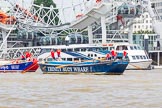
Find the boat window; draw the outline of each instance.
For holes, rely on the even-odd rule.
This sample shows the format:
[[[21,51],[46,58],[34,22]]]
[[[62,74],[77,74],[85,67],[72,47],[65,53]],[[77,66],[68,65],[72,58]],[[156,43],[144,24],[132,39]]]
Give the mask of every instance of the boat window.
[[[90,57],[90,54],[88,54],[88,57]]]
[[[105,57],[102,57],[102,59],[105,59]]]
[[[93,54],[91,54],[91,57],[93,57]]]
[[[138,47],[134,46],[134,49],[137,50],[137,48]]]
[[[79,61],[79,58],[74,58],[74,61]]]
[[[134,49],[131,45],[130,48],[132,51]]]
[[[81,58],[81,61],[86,60],[83,58]]]
[[[66,52],[66,49],[61,49],[62,52]]]
[[[94,46],[93,51],[97,51],[97,48],[95,47]]]
[[[116,50],[119,50],[120,48],[120,46],[118,46],[117,45]]]
[[[110,50],[114,49],[114,47],[110,47]]]
[[[136,56],[137,59],[140,59],[139,56]]]
[[[67,59],[64,58],[60,58],[64,61]]]
[[[133,60],[136,60],[136,57],[134,56],[132,56]]]
[[[97,54],[94,54],[95,57],[97,57]]]
[[[128,50],[127,46],[123,46],[123,50]]]
[[[67,49],[67,51],[73,51],[73,49]]]
[[[117,46],[116,50],[128,50],[127,46],[123,45],[124,46]]]
[[[92,48],[88,48],[88,51],[93,51],[93,49]]]
[[[52,61],[53,59],[52,58],[48,58],[47,61]]]
[[[86,48],[81,48],[81,51],[86,51]]]
[[[80,51],[80,49],[79,48],[75,48],[74,51]]]
[[[144,57],[140,56],[141,59],[144,59],[142,58]]]
[[[125,58],[128,62],[129,60],[128,56],[127,55]]]
[[[42,58],[40,58],[39,61],[42,61]]]
[[[141,50],[141,47],[139,46],[137,46],[138,50]]]
[[[104,51],[107,51],[108,49],[109,48],[105,47],[101,49]]]
[[[102,49],[100,48],[96,48],[96,51],[100,51]]]
[[[72,61],[72,58],[67,58],[67,61]]]
[[[147,57],[143,56],[144,59],[147,59],[145,58]]]

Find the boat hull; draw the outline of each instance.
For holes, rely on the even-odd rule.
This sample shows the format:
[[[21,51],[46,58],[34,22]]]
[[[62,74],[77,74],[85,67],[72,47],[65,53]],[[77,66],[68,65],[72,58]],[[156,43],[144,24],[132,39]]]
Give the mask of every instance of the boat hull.
[[[31,72],[35,72],[38,68],[39,66],[37,62],[35,63],[34,61],[30,66],[25,69],[24,71]]]
[[[149,69],[150,64],[151,66],[152,60],[147,60],[149,61],[145,61],[131,62],[129,63],[126,69],[129,70],[145,70]]]
[[[5,72],[3,73],[8,72],[20,72],[27,71],[25,70],[33,64],[33,62],[23,62],[21,63],[12,64],[2,65],[0,67],[0,72]]]
[[[41,69],[44,74],[51,73],[98,73],[105,74],[118,75],[123,74],[123,73],[125,70],[128,64],[128,62],[126,61],[121,61],[119,62],[106,62],[102,63],[102,62],[97,63],[93,63],[87,64],[89,63],[82,64],[84,63],[78,64],[73,64],[67,65],[60,67],[59,66],[61,65],[56,64],[56,65],[51,63],[39,64],[39,65]]]

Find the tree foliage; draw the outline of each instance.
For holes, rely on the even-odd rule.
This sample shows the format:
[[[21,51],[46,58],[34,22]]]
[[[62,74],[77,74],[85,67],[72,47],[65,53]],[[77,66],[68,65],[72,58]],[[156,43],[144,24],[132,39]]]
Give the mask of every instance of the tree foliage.
[[[53,5],[51,6],[56,7],[56,4],[51,0],[34,0],[34,4],[39,5],[43,4],[43,6],[47,7],[51,7],[49,6]]]

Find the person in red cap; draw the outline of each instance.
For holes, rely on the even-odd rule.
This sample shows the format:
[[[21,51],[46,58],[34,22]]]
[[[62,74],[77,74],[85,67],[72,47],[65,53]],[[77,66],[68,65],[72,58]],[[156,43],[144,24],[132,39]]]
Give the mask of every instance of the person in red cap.
[[[51,52],[51,56],[55,61],[55,54],[53,53],[55,53],[52,49]]]

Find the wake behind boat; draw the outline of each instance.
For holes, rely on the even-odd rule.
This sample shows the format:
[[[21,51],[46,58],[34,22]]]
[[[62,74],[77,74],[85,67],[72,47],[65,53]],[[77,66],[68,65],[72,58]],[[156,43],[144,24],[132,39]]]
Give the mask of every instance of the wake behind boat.
[[[43,61],[39,63],[40,68],[44,74],[51,73],[85,73],[101,74],[118,75],[122,75],[125,70],[128,64],[128,61],[124,60],[101,60],[103,59],[97,60],[93,59],[86,56],[82,55],[79,56],[79,53],[75,52],[75,55],[70,55],[66,52],[62,52],[61,55],[61,59],[58,60],[60,61],[55,60],[49,61]],[[46,55],[49,55],[49,53],[45,53],[39,57],[41,60],[41,57],[45,57],[46,59]],[[77,59],[77,61],[74,61],[74,59]]]

